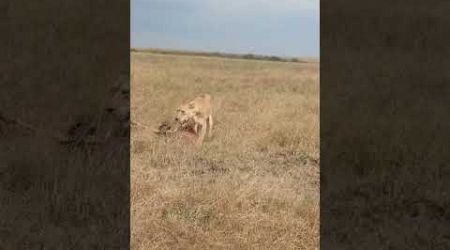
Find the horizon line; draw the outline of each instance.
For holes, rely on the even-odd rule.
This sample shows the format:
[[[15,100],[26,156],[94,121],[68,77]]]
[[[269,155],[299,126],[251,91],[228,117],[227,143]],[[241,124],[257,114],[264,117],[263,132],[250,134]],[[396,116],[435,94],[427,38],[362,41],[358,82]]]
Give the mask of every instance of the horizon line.
[[[320,61],[320,55],[318,56],[283,56],[271,54],[249,53],[230,52],[226,52],[207,50],[202,50],[180,49],[165,48],[151,47],[131,47],[130,45],[130,50],[139,50],[144,51],[146,50],[151,52],[152,50],[155,52],[166,52],[193,53],[209,55],[213,55],[215,54],[219,55],[242,56],[247,56],[251,55],[257,57],[264,57],[266,58],[275,57],[283,59],[297,59],[316,60]]]

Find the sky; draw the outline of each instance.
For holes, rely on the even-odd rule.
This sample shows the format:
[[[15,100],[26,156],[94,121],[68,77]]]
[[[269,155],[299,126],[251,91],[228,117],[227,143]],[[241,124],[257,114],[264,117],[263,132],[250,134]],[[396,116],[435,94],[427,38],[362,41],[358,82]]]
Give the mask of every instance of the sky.
[[[295,57],[319,57],[320,48],[319,13],[319,0],[131,0],[131,48],[152,48],[186,50],[245,54],[250,53],[264,55]]]

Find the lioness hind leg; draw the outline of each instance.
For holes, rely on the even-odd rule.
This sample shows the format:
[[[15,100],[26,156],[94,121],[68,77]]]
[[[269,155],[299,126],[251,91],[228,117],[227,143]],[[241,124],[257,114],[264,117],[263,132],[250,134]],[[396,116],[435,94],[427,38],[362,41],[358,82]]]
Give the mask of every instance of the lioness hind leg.
[[[206,121],[203,121],[201,125],[200,124],[200,129],[197,141],[197,145],[199,146],[203,143],[206,132],[206,125],[207,127]]]
[[[211,114],[208,118],[208,123],[209,127],[208,132],[208,137],[210,138],[212,137],[212,133],[213,123],[212,115]]]

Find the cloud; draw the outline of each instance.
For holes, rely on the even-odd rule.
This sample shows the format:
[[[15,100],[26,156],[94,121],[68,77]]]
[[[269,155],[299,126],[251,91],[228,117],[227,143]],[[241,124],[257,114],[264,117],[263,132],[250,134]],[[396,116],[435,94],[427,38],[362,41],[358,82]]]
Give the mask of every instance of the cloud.
[[[231,0],[227,1],[221,0],[206,0],[208,6],[213,10],[217,12],[229,13],[234,11],[241,12],[272,12],[295,11],[313,11],[319,9],[319,4],[318,0],[241,0],[243,1],[235,0]]]
[[[282,55],[296,55],[300,56],[319,55],[319,0],[132,0],[131,13],[131,47],[149,47],[170,48],[194,50],[221,51],[241,53],[252,53]]]
[[[196,8],[215,12],[217,14],[226,14],[248,12],[269,12],[292,11],[319,11],[319,0],[132,0],[132,3],[150,3],[156,7],[161,5],[170,6],[173,8],[188,6],[195,6]]]

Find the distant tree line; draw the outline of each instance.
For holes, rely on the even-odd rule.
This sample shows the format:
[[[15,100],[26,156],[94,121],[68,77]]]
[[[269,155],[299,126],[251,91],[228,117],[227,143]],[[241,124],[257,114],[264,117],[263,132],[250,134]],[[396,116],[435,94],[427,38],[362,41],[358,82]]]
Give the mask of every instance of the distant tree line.
[[[185,55],[197,56],[214,57],[232,58],[237,59],[258,60],[262,60],[282,62],[292,62],[301,63],[306,62],[300,60],[297,58],[284,58],[276,56],[267,56],[251,54],[243,54],[245,55],[239,54],[224,53],[214,52],[202,52],[180,51],[173,50],[151,49],[141,49],[131,48],[131,52],[149,52],[162,54]]]

